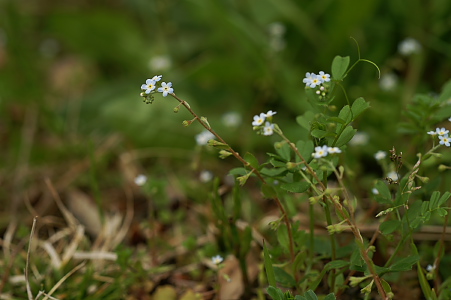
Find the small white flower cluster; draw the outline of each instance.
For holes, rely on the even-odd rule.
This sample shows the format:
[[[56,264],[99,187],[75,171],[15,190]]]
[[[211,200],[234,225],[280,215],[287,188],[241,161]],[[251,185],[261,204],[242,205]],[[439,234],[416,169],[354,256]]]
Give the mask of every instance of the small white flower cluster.
[[[391,179],[393,181],[397,181],[399,178],[399,176],[397,172],[395,171],[391,171],[387,174],[387,178]]]
[[[211,258],[213,263],[213,264],[218,265],[224,260],[222,256],[218,255],[215,256]]]
[[[141,174],[136,177],[135,177],[134,181],[136,185],[141,186],[145,185],[147,181],[147,176],[146,176],[142,174]]]
[[[421,44],[415,39],[411,38],[407,38],[405,39],[399,43],[398,48],[398,50],[402,55],[407,56],[408,56],[415,53],[420,53],[422,49]]]
[[[380,161],[381,160],[385,159],[387,154],[385,151],[378,151],[374,156],[376,160]]]
[[[274,124],[272,124],[272,116],[276,114],[278,112],[272,112],[274,111],[270,110],[266,113],[262,113],[259,115],[255,115],[253,118],[253,123],[252,121],[253,129],[255,130],[260,134],[262,134],[266,136],[271,136],[274,132]]]
[[[341,150],[337,147],[329,147],[325,145],[323,147],[319,146],[315,147],[315,152],[311,154],[314,158],[318,158],[325,157],[329,154],[332,154],[341,153]]]
[[[145,102],[148,103],[152,103],[154,99],[152,94],[156,92],[156,91],[162,93],[163,97],[165,97],[169,94],[171,94],[175,91],[172,87],[172,82],[167,82],[169,83],[163,82],[161,84],[157,89],[157,85],[160,80],[161,80],[162,76],[163,75],[157,75],[150,78],[152,79],[147,79],[145,83],[141,85],[141,90],[144,91],[139,94],[143,97]]]
[[[450,147],[451,145],[451,138],[447,135],[449,134],[449,130],[447,130],[444,127],[440,128],[436,128],[436,131],[430,131],[426,133],[433,136],[438,136],[438,137],[440,141],[439,143],[448,147]],[[451,117],[449,120],[451,121]]]
[[[328,74],[322,71],[320,71],[318,75],[314,73],[310,73],[308,72],[307,71],[306,76],[303,80],[307,87],[314,88],[321,85],[326,82],[329,82],[330,80],[330,74]],[[322,87],[323,89],[324,91],[324,87]]]

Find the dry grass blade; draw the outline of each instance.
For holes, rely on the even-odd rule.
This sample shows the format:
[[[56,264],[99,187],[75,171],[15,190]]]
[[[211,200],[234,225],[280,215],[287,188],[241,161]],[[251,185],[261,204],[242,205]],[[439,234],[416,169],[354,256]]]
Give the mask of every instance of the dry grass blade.
[[[31,231],[30,236],[26,262],[25,272],[26,286],[28,298],[29,300],[33,300],[34,297],[33,296],[29,282],[29,274],[28,276],[29,267],[30,253],[32,240],[33,238],[37,220],[38,216],[34,217]]]
[[[74,268],[62,278],[61,278],[49,292],[45,297],[44,300],[46,300],[51,297],[51,296],[59,287],[64,281],[81,268],[86,264],[86,262],[82,262]]]

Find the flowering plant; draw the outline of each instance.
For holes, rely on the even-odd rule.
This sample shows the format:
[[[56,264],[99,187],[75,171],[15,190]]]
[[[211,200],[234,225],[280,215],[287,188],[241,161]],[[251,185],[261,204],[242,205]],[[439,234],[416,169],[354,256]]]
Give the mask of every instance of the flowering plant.
[[[435,152],[442,146],[450,147],[449,131],[443,126],[428,132],[426,126],[435,124],[422,113],[412,114],[413,125],[407,123],[402,126],[410,129],[420,127],[423,138],[430,134],[434,140],[432,148],[424,153],[418,151],[416,163],[405,168],[403,152],[398,152],[393,146],[388,152],[381,150],[374,154],[375,161],[379,163],[385,175],[375,181],[370,190],[378,211],[374,216],[377,224],[371,239],[364,237],[354,213],[359,209],[359,199],[351,193],[352,173],[344,160],[348,145],[358,131],[354,127],[359,116],[370,108],[370,103],[361,97],[351,101],[341,83],[358,62],[366,62],[372,64],[379,70],[373,62],[359,57],[351,66],[350,58],[338,56],[333,59],[330,75],[321,70],[318,74],[307,72],[303,81],[307,100],[312,108],[296,119],[301,131],[307,133],[306,137],[293,142],[284,133],[277,123],[277,112],[271,110],[256,114],[250,122],[255,133],[265,136],[278,136],[278,140],[274,145],[275,153],[268,153],[268,161],[261,163],[251,152],[242,156],[227,143],[210,125],[206,118],[198,115],[188,103],[175,94],[171,82],[163,82],[157,87],[162,75],[148,79],[141,87],[144,102],[152,103],[156,92],[162,93],[163,97],[170,95],[179,103],[173,111],[178,112],[181,106],[185,107],[195,118],[182,122],[186,127],[197,121],[205,130],[195,137],[199,145],[208,145],[218,150],[221,158],[233,156],[243,165],[230,171],[237,183],[236,190],[252,177],[259,180],[263,197],[273,200],[280,212],[280,219],[272,223],[280,244],[279,252],[288,253],[285,258],[282,254],[272,259],[269,247],[263,246],[264,262],[269,285],[268,292],[273,299],[293,299],[290,292],[284,294],[276,286],[280,284],[311,296],[321,283],[329,285],[330,294],[325,299],[333,299],[344,292],[348,286],[361,286],[361,292],[369,296],[375,289],[383,299],[391,299],[394,295],[389,282],[392,278],[388,274],[410,271],[415,265],[423,292],[428,299],[437,299],[436,289],[431,288],[425,277],[435,278],[443,251],[443,239],[434,264],[435,268],[423,268],[412,236],[415,230],[430,219],[433,212],[446,219],[450,208],[445,206],[451,195],[449,191],[422,191],[422,185],[430,179],[421,172],[424,164],[441,155]],[[224,242],[239,260],[244,282],[249,285],[246,267],[246,258],[251,242],[251,230],[248,226],[238,235],[236,225],[226,215],[223,206],[217,197],[213,197],[214,209],[218,222],[217,226],[224,232],[234,232]],[[449,104],[444,100],[451,95],[451,84],[448,84],[440,98],[414,102],[410,111],[420,110],[425,107],[430,111],[445,107],[451,113]],[[329,235],[326,252],[318,253],[315,230],[318,207],[322,210]],[[307,199],[309,204],[309,230],[300,230],[300,223],[295,221],[296,211],[288,202],[294,199]],[[382,265],[376,265],[373,255],[381,251],[375,243],[379,235],[398,244]],[[336,111],[336,97],[340,93],[348,103]],[[344,231],[353,234],[353,242],[346,241],[340,236]],[[323,266],[321,273],[312,271],[319,265]],[[221,263],[219,256],[212,259],[215,264]],[[274,266],[276,262],[285,264],[283,268]],[[239,214],[235,214],[234,219],[240,218]]]

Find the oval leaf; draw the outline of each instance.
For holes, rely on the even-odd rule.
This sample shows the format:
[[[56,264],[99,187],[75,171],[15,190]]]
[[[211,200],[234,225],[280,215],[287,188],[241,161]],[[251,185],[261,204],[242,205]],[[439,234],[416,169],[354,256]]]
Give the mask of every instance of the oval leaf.
[[[350,58],[349,56],[345,57],[337,56],[333,59],[332,66],[332,76],[334,80],[339,80],[343,79],[344,74],[345,74],[350,62]]]

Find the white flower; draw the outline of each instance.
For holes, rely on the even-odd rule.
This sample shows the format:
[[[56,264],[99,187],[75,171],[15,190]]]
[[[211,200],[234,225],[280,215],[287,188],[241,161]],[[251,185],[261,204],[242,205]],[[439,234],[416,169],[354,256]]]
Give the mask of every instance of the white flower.
[[[210,182],[213,178],[213,174],[212,172],[207,170],[203,170],[200,174],[199,177],[200,181],[206,183],[206,182]]]
[[[426,133],[433,136],[437,135],[437,132],[435,131],[430,131]]]
[[[398,46],[398,51],[403,55],[407,56],[414,53],[418,53],[421,51],[421,47],[420,43],[416,40],[412,38],[405,38]]]
[[[353,146],[356,146],[365,145],[368,143],[369,137],[367,133],[363,132],[357,132],[354,136],[350,141],[349,144]]]
[[[266,122],[264,127],[263,130],[263,135],[268,136],[272,135],[274,131],[274,124],[272,124],[268,122]]]
[[[268,118],[271,117],[277,113],[278,112],[272,112],[274,111],[270,110],[266,113],[266,117]]]
[[[438,142],[442,145],[446,145],[444,146],[450,147],[451,143],[450,145],[451,140],[448,136],[448,134],[444,134],[446,135],[439,135],[440,142]]]
[[[389,178],[393,180],[393,181],[397,181],[399,178],[397,172],[393,171],[392,171],[388,173],[387,176]]]
[[[374,189],[373,187],[372,192],[374,195],[378,195],[379,193],[379,192],[375,187]]]
[[[316,74],[307,72],[306,75],[307,76],[303,79],[303,83],[307,84],[306,85],[306,86],[310,86],[311,82],[312,82],[313,78],[317,76]]]
[[[142,174],[140,175],[138,175],[134,180],[135,184],[139,186],[143,186],[147,181],[147,176],[146,176]]]
[[[314,88],[319,85],[321,85],[323,81],[322,80],[321,76],[319,75],[315,75],[311,80],[309,86],[309,87]]]
[[[447,135],[449,132],[449,130],[447,130],[444,128],[436,128],[436,130],[437,134],[441,136],[442,135]]]
[[[141,89],[145,91],[146,94],[148,94],[155,89],[156,85],[155,87],[156,82],[155,81],[151,79],[147,79],[145,84],[143,84],[141,85]]]
[[[378,161],[386,158],[386,152],[384,151],[378,151],[374,156],[377,161],[378,159]]]
[[[160,81],[162,77],[162,75],[155,75],[157,76],[152,76],[154,77],[150,80],[152,80],[156,82]]]
[[[434,270],[435,270],[435,265],[428,265],[426,268],[427,271],[430,272]]]
[[[259,114],[261,115],[256,115],[253,117],[254,121],[252,123],[253,126],[261,126],[264,122],[266,118],[266,114],[264,113]]]
[[[167,93],[173,93],[172,82],[167,82],[169,83],[163,82],[162,83],[160,88],[158,88],[158,92],[162,92],[164,98],[165,97],[169,94]]]
[[[325,73],[322,71],[320,71],[319,74],[320,78],[321,76],[322,82],[329,82],[330,80],[330,74]]]
[[[337,153],[341,153],[341,150],[337,147],[328,147],[327,150],[328,153],[331,154]]]
[[[227,112],[222,116],[222,120],[225,126],[226,125],[228,127],[238,127],[241,123],[242,119],[240,114],[236,112]]]
[[[219,256],[221,255],[217,255],[213,257],[212,258],[212,262],[217,265],[218,265],[223,261],[223,257]]]
[[[321,147],[319,146],[315,147],[315,153],[314,153],[311,155],[315,158],[319,158],[327,156],[328,152],[328,148],[326,145]]]
[[[197,144],[201,146],[206,145],[207,145],[208,141],[215,138],[215,137],[210,131],[206,130],[204,130],[204,131],[196,135],[195,137]]]
[[[387,73],[389,74],[384,74],[380,79],[379,84],[380,88],[385,91],[389,91],[393,90],[396,86],[398,82],[398,78],[395,74],[391,73]]]

